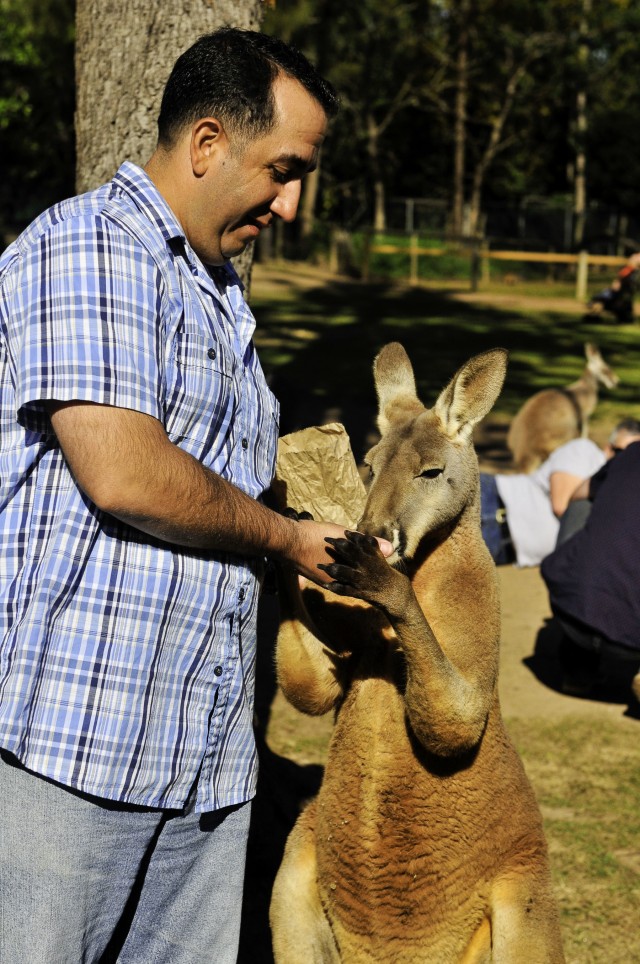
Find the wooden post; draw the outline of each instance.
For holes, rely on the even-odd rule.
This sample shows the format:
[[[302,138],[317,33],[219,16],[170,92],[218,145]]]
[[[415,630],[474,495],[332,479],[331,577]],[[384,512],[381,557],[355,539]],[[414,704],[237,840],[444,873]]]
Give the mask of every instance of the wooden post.
[[[481,261],[478,248],[475,244],[471,250],[470,269],[471,292],[475,292],[478,290],[478,286],[480,270],[480,261]]]
[[[578,255],[576,278],[576,300],[583,302],[587,301],[588,279],[588,270],[589,256],[587,250],[581,250]]]
[[[490,260],[489,253],[490,249],[489,245],[486,241],[482,243],[481,251],[483,256],[481,260],[481,279],[483,284],[488,284],[490,281]]]
[[[337,235],[337,229],[333,224],[330,228],[329,239],[329,244],[328,261],[329,271],[333,274],[337,274],[339,271],[338,244]]]
[[[416,285],[418,281],[418,236],[413,232],[410,238],[410,282],[412,285]]]
[[[361,270],[362,278],[365,282],[369,281],[370,273],[370,263],[371,233],[369,229],[365,229],[364,237],[362,265]]]

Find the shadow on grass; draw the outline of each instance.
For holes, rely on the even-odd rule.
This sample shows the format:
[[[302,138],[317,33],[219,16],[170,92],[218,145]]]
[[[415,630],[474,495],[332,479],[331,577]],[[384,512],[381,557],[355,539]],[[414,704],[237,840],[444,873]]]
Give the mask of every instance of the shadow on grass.
[[[626,715],[637,718],[638,705],[631,691],[631,682],[640,665],[640,650],[636,658],[624,658],[609,652],[604,652],[601,660],[598,679],[591,691],[583,696],[571,693],[573,699],[588,699],[595,702],[628,706]],[[543,685],[557,692],[563,692],[562,679],[562,671],[558,655],[559,646],[563,635],[561,627],[554,617],[546,619],[537,636],[533,654],[523,660],[524,664]]]
[[[396,340],[404,345],[414,366],[418,391],[425,404],[431,405],[442,387],[471,355],[498,346],[510,350],[510,361],[506,384],[490,421],[506,422],[527,396],[544,387],[565,384],[579,377],[584,367],[583,345],[588,339],[597,343],[614,370],[620,361],[634,370],[640,339],[637,325],[613,326],[577,315],[550,311],[503,310],[492,306],[458,302],[448,292],[339,280],[335,280],[304,290],[272,286],[268,295],[256,291],[251,303],[258,320],[256,340],[272,389],[281,402],[281,434],[335,419],[345,423],[358,461],[372,442],[376,405],[371,369],[374,357],[385,343]],[[628,410],[638,403],[638,375],[633,382],[624,377],[614,399]]]

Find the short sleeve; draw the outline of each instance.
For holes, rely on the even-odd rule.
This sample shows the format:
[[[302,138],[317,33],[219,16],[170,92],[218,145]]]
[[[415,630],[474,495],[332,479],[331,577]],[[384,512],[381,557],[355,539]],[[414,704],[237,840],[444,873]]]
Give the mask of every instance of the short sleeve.
[[[15,378],[17,418],[26,429],[46,432],[48,425],[43,406],[44,400],[80,400],[132,409],[161,419],[164,408],[164,365],[161,276],[150,254],[135,238],[103,216],[94,214],[56,223],[22,253],[11,268],[18,273],[13,286],[12,307],[7,337]]]
[[[555,472],[562,472],[570,474],[582,479],[589,477],[595,473],[605,462],[604,454],[596,444],[588,439],[574,439],[555,450],[549,457],[545,464],[546,473],[548,478]]]

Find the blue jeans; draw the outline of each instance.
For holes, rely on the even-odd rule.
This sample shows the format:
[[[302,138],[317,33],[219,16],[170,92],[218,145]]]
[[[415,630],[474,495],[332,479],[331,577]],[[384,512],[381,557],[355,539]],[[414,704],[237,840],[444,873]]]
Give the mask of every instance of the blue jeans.
[[[11,755],[2,752],[0,770],[0,961],[10,964],[150,964],[236,964],[250,804],[206,814],[130,807],[76,793],[23,769]]]
[[[481,529],[484,540],[496,564],[505,564],[514,560],[513,547],[509,536],[504,507],[498,492],[495,476],[481,471],[480,476],[481,515]]]

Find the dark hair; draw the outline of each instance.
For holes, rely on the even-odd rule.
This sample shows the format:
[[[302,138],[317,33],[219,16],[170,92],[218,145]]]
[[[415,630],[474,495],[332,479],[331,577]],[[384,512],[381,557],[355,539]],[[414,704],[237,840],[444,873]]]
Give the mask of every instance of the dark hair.
[[[273,84],[279,74],[283,73],[297,80],[320,105],[328,117],[334,116],[339,106],[337,94],[331,84],[322,77],[301,52],[280,40],[254,31],[231,28],[223,28],[201,37],[177,59],[165,87],[158,120],[159,144],[169,148],[182,128],[202,117],[215,116],[231,131],[243,137],[256,137],[267,133],[276,122]]]
[[[617,424],[611,435],[610,442],[614,440],[616,435],[620,432],[624,432],[633,435],[640,435],[640,420],[632,417],[626,417]]]

